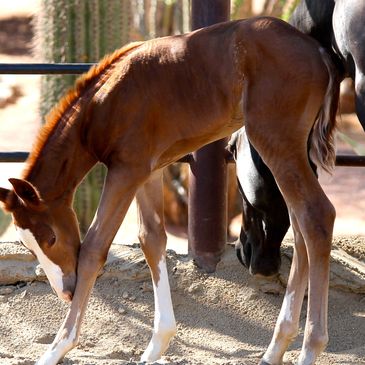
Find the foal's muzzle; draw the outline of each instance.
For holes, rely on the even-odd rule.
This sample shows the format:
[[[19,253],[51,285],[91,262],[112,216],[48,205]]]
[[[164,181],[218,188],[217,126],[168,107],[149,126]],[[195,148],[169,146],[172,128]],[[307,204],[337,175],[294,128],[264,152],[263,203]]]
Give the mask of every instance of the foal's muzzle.
[[[56,292],[57,296],[61,299],[67,302],[71,302],[73,297],[76,286],[76,275],[74,274],[69,274],[65,276],[64,276],[62,282],[63,280],[63,286],[62,291],[58,290]]]

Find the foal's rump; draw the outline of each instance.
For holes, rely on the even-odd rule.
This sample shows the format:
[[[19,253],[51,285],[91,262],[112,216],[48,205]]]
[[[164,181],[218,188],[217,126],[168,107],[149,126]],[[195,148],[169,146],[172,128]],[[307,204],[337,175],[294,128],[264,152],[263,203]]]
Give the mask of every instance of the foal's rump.
[[[292,45],[288,50],[268,35],[269,47],[255,43],[255,49],[251,50],[245,73],[244,114],[246,130],[250,140],[254,146],[259,145],[265,150],[267,155],[274,158],[297,155],[307,159],[307,151],[308,141],[312,148],[311,157],[323,168],[329,170],[333,164],[335,155],[333,145],[333,136],[338,99],[339,87],[336,71],[329,56],[316,42],[304,36],[299,32],[295,32],[278,39],[282,42],[287,42]],[[298,41],[302,37],[306,42]],[[278,23],[275,27],[282,25]]]

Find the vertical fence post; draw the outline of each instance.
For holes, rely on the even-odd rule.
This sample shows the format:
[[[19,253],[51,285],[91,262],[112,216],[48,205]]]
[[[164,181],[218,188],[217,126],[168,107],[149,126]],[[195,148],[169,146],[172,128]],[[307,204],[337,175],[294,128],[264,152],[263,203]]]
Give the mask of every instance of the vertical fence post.
[[[189,191],[189,218],[188,222],[189,242],[189,251],[198,266],[208,272],[214,272],[218,263],[225,248],[227,236],[227,170],[224,151],[226,140],[220,140],[204,147],[193,153],[193,157],[190,164]],[[192,30],[229,20],[230,14],[230,0],[192,0]]]

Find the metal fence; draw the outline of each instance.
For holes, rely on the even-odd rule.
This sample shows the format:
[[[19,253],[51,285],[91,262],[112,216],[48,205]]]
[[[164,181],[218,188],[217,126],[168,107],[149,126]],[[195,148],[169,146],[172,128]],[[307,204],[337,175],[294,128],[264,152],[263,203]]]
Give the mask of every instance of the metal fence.
[[[4,63],[0,65],[0,74],[22,74],[26,75],[39,74],[81,74],[89,70],[93,63],[56,63],[52,64],[40,63]],[[336,155],[336,166],[346,166],[365,167],[365,156],[351,155]],[[15,151],[13,152],[0,152],[0,162],[24,162],[27,158],[30,152],[20,151]],[[187,155],[178,161],[189,163],[191,159],[191,155]],[[228,154],[226,157],[227,162],[233,162],[233,160]]]

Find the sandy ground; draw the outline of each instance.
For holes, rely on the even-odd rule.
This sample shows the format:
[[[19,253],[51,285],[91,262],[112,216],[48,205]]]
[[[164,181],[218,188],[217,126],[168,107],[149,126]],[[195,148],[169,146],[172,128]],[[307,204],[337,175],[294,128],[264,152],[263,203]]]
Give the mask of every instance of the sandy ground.
[[[171,253],[169,257],[169,267],[176,318],[178,322],[178,334],[172,343],[164,362],[172,364],[218,364],[223,365],[256,364],[271,339],[274,324],[281,305],[283,286],[278,284],[272,294],[267,294],[257,280],[248,276],[247,272],[237,261],[230,247],[225,255],[215,274],[207,275],[197,270],[186,256],[179,256]],[[153,298],[148,270],[143,260],[130,267],[130,258],[126,257],[127,269],[121,267],[114,269],[99,279],[92,295],[83,328],[80,346],[68,355],[63,364],[128,364],[138,360],[149,339],[153,317]],[[59,301],[51,291],[48,283],[36,281],[3,288],[8,290],[8,294],[0,295],[0,365],[31,365],[52,340],[67,310],[67,306]],[[365,364],[365,294],[348,293],[338,289],[331,289],[329,304],[329,322],[330,342],[326,351],[316,363],[323,365],[336,364]],[[337,209],[335,235],[348,235],[346,241],[350,254],[364,248],[365,216],[365,168],[337,168],[331,180],[327,177],[321,179],[324,189]],[[11,85],[19,86],[22,94],[0,111],[0,151],[29,150],[40,124],[37,114],[39,76],[4,76],[0,75],[0,91]],[[137,241],[137,231],[134,204],[115,240],[120,243],[132,243]],[[22,0],[12,1],[0,0],[0,20],[19,11],[24,15],[30,13],[35,2]],[[7,178],[19,176],[23,164],[0,164],[0,186],[8,186]],[[305,317],[305,306],[302,311],[300,333],[288,354],[288,361],[294,359],[300,349]],[[169,234],[169,245],[182,253],[187,252],[187,239]],[[33,59],[28,54],[12,56],[2,53],[0,47],[0,62],[29,62]],[[11,227],[2,240],[13,240],[15,236]],[[288,272],[288,259],[283,262],[283,273]],[[236,223],[232,230],[238,232],[239,224]],[[358,139],[365,141],[362,134]],[[140,255],[134,251],[130,255]]]
[[[270,340],[275,322],[282,302],[282,296],[290,262],[284,251],[281,274],[276,281],[257,280],[249,276],[246,270],[237,261],[232,247],[228,247],[216,274],[207,275],[199,271],[186,256],[177,255],[171,252],[168,257],[168,267],[178,331],[165,357],[158,363],[177,364],[215,364],[220,365],[257,364]],[[148,270],[144,261],[140,259],[140,249],[117,245],[120,260],[105,266],[105,273],[99,278],[92,294],[83,327],[80,345],[66,356],[64,364],[104,365],[109,364],[136,364],[148,342],[153,321],[153,294]],[[0,297],[0,311],[2,320],[0,324],[0,363],[5,365],[30,365],[43,353],[56,334],[68,307],[57,299],[46,282],[36,282],[7,287],[11,293]],[[365,299],[362,295],[331,288],[329,299],[329,325],[330,341],[324,354],[319,357],[317,364],[324,365],[365,364]],[[306,312],[306,299],[300,317],[299,335],[286,354],[286,364],[291,364],[300,351]],[[365,248],[362,244],[363,249],[355,249],[360,261],[365,266]],[[350,249],[348,241],[342,240],[342,247]],[[365,271],[363,277],[365,284]]]

